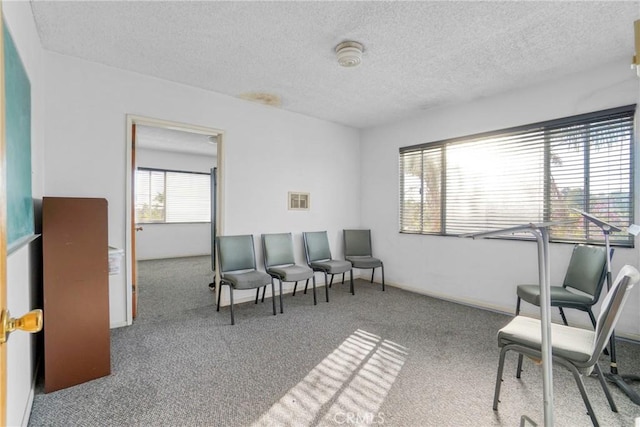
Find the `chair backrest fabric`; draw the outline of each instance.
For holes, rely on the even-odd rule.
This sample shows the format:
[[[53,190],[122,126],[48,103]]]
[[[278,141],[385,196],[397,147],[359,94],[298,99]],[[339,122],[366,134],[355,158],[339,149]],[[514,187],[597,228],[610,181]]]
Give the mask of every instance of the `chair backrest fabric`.
[[[350,256],[371,256],[372,254],[370,230],[349,230],[345,229],[343,232],[344,244],[344,253],[345,257]]]
[[[599,297],[606,274],[606,248],[604,247],[585,245],[576,245],[573,250],[563,284],[563,286],[573,288],[581,291],[593,296],[592,302],[595,303]]]
[[[262,237],[264,262],[266,268],[279,265],[286,265],[295,264],[295,261],[293,247],[293,239],[291,233],[280,233],[276,234],[263,234]]]
[[[240,235],[236,236],[218,236],[217,241],[219,266],[222,273],[231,271],[256,269],[255,258],[254,240],[252,235]]]
[[[306,257],[308,262],[327,260],[331,259],[331,254],[326,230],[319,232],[304,232],[303,235]]]
[[[618,274],[615,281],[602,302],[600,314],[597,319],[596,327],[594,337],[594,352],[592,358],[597,358],[606,346],[613,331],[627,299],[633,286],[640,281],[640,273],[636,268],[625,264]]]

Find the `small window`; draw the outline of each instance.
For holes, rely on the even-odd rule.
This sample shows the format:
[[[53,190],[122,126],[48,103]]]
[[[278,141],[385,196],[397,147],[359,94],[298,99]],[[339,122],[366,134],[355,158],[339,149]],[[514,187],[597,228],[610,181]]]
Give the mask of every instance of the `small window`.
[[[210,187],[210,174],[140,168],[136,172],[135,195],[136,223],[180,223],[211,222]]]

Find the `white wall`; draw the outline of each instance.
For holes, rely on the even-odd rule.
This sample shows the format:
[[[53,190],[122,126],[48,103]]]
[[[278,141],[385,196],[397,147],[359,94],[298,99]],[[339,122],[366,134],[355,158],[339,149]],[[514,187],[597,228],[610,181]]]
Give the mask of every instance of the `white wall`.
[[[341,229],[359,225],[359,201],[352,196],[360,192],[359,147],[359,131],[348,127],[210,92],[53,53],[46,53],[46,115],[47,143],[45,147],[46,196],[105,197],[109,203],[109,241],[112,246],[125,249],[126,223],[126,113],[224,130],[223,205],[221,209],[224,219],[222,234],[256,234],[256,247],[261,233],[288,231],[294,232],[299,262],[303,261],[300,236],[301,231],[328,230],[337,256],[341,254]],[[111,297],[111,326],[126,325],[127,313],[126,299],[129,288],[123,275],[112,276]],[[287,192],[291,190],[310,192],[312,208],[309,212],[287,212]],[[246,299],[252,299],[252,292],[246,292]]]
[[[136,255],[138,260],[158,259],[211,254],[211,223],[179,223],[177,224],[138,224],[143,230],[136,232]],[[136,162],[138,167],[142,167],[181,171],[210,173],[210,169],[216,166],[217,157],[138,148],[136,152]]]
[[[5,2],[2,5],[5,21],[16,46],[31,83],[31,108],[32,192],[36,206],[36,233],[39,228],[39,209],[44,187],[43,175],[44,171],[43,153],[44,139],[43,114],[44,103],[43,76],[43,53],[28,2]],[[35,367],[39,356],[36,352],[36,336],[20,332],[12,334],[7,344],[7,426],[27,425],[34,391]],[[34,308],[40,308],[38,304],[41,287],[41,243],[38,239],[10,253],[7,260],[7,308],[13,316],[19,316]]]
[[[638,80],[626,59],[554,82],[446,108],[428,111],[404,121],[366,130],[362,133],[361,160],[362,197],[361,225],[372,229],[372,238],[375,251],[385,262],[385,275],[389,282],[418,292],[513,313],[516,301],[515,287],[519,283],[538,283],[536,242],[476,240],[447,237],[399,234],[398,207],[398,148],[407,146],[505,128],[635,103],[638,99]],[[640,289],[635,289],[619,323],[618,333],[638,339],[640,335]],[[552,244],[550,249],[552,281],[557,283],[562,281],[572,246],[567,244]],[[623,264],[639,265],[638,249],[617,248],[612,266],[615,275]],[[567,310],[569,323],[590,325],[585,313]],[[523,312],[535,314],[537,307],[523,307]],[[636,206],[638,206],[640,185],[636,185]]]

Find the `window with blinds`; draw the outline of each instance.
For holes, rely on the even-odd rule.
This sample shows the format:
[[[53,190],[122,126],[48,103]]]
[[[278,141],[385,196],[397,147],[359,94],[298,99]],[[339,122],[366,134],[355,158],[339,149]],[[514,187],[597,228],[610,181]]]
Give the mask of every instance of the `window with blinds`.
[[[135,197],[136,223],[175,223],[210,222],[211,218],[210,197],[210,174],[138,168],[136,172]]]
[[[400,148],[400,233],[451,235],[494,230],[523,224],[562,220],[569,223],[550,228],[550,241],[603,243],[604,238],[600,229],[585,221],[575,209],[588,212],[625,230],[633,221],[634,105],[484,134]],[[624,231],[610,234],[611,243],[620,246],[633,246],[633,238]],[[531,238],[529,233],[522,233],[522,238]]]

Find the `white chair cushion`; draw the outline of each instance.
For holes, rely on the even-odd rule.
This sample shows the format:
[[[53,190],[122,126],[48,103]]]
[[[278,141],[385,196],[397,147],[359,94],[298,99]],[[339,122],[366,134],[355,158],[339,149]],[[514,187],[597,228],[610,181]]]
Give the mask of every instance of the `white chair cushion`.
[[[594,331],[557,324],[553,323],[551,327],[552,354],[565,358],[578,363],[583,363],[589,360],[593,352],[594,340]],[[498,343],[500,347],[508,344],[515,343],[534,348],[541,349],[541,323],[539,319],[522,316],[516,316],[513,320],[498,332]]]

